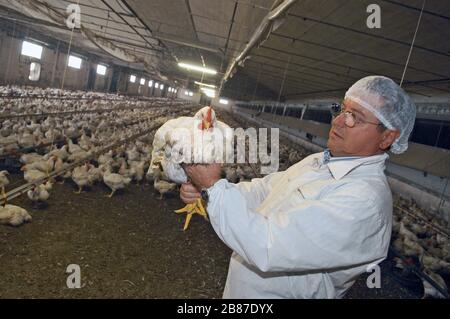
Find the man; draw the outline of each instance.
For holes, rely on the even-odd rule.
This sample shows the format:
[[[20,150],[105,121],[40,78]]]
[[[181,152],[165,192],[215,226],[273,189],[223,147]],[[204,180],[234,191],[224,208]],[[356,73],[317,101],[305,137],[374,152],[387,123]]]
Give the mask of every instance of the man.
[[[392,220],[392,196],[384,173],[387,150],[399,154],[407,149],[409,136],[414,125],[415,107],[403,90],[390,79],[380,76],[370,76],[357,81],[346,93],[341,112],[333,120],[326,152],[311,155],[283,172],[277,172],[262,178],[236,184],[232,184],[220,178],[220,164],[192,166],[185,168],[193,184],[184,184],[181,189],[181,199],[188,204],[200,196],[199,189],[208,199],[207,208],[211,224],[220,238],[233,250],[223,298],[341,298],[358,276],[385,259],[390,241]]]

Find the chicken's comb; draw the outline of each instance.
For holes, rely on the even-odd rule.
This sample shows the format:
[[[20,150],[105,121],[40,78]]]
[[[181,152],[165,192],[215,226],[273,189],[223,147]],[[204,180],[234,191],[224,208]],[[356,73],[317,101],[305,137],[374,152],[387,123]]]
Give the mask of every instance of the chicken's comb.
[[[212,120],[212,109],[211,105],[208,109],[207,113],[206,122],[207,120],[210,124]]]

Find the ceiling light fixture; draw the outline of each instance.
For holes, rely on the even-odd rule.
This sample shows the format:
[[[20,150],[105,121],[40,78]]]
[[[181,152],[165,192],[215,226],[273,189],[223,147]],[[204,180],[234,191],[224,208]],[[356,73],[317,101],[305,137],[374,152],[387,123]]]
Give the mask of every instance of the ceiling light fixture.
[[[201,83],[203,82],[194,81],[194,83],[198,85],[207,87],[216,88],[216,86],[211,84]]]
[[[190,70],[198,71],[203,73],[212,74],[214,75],[217,74],[217,71],[213,69],[208,68],[185,63],[178,63],[178,66]]]

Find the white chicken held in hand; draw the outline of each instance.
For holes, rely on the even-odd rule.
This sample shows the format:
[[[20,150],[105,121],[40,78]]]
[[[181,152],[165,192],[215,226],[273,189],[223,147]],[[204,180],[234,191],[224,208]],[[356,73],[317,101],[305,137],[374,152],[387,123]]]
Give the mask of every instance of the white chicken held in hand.
[[[150,168],[156,170],[162,167],[161,177],[177,184],[188,183],[188,178],[182,165],[222,163],[234,156],[233,145],[233,133],[230,127],[222,122],[217,121],[215,111],[210,107],[204,107],[197,112],[193,117],[181,117],[174,119],[168,121],[157,130],[153,142],[153,147],[152,158]],[[179,213],[187,213],[184,229],[187,230],[192,214],[198,214],[207,219],[207,216],[203,201],[200,198],[196,203],[188,205],[174,212]]]

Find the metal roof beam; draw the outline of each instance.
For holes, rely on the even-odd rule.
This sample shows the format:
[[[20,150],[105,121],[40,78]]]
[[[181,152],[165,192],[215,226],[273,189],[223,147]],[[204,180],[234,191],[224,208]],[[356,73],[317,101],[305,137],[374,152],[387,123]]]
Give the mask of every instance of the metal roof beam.
[[[154,45],[147,40],[142,34],[137,31],[135,27],[134,27],[125,19],[110,6],[106,1],[107,0],[99,0],[106,6],[123,21],[138,35],[147,43],[150,47],[151,48],[155,49]]]
[[[375,34],[370,33],[347,27],[328,22],[317,19],[296,14],[292,13],[288,13],[288,16],[306,21],[308,20],[322,25],[326,25],[326,26],[343,30],[354,33],[360,34],[365,36],[374,38],[390,42],[409,47],[412,45],[409,43],[402,41]],[[420,49],[427,52],[447,57],[449,57],[450,53],[444,52],[439,51],[421,46],[415,44],[414,49]]]
[[[419,12],[421,12],[421,8],[419,8],[395,1],[389,0],[380,0],[394,5],[395,5],[412,10]],[[423,10],[423,13],[426,14],[441,18],[446,20],[450,20],[450,17],[426,10]]]
[[[341,52],[347,54],[365,58],[376,61],[393,65],[398,66],[403,68],[405,64],[402,64],[379,58],[370,56],[356,52],[354,52],[343,49],[338,48],[309,41],[277,33],[272,33],[272,35],[282,38],[288,39],[293,42],[297,41],[327,49],[336,51]],[[446,76],[440,74],[421,69],[414,67],[410,66],[407,68],[417,71],[438,76]]]

